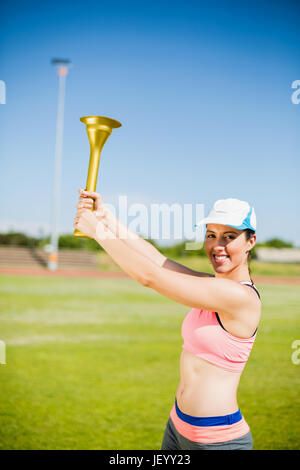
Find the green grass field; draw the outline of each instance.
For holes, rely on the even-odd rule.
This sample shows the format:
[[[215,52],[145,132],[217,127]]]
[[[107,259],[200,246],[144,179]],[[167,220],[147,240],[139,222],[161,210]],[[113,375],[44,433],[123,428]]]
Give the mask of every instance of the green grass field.
[[[255,259],[251,261],[251,271],[254,276],[283,277],[300,277],[300,263],[275,263],[259,261]],[[195,270],[212,273],[214,272],[210,263],[207,257],[195,255],[191,255],[187,256],[183,256],[176,258],[172,257],[173,260],[178,262]],[[98,255],[99,263],[99,270],[104,271],[122,271],[120,267],[104,252],[100,252]]]
[[[179,378],[179,359],[181,351],[181,323],[188,309],[130,280],[64,278],[2,275],[0,279],[1,300],[0,311],[0,339],[6,343],[6,365],[0,365],[0,449],[159,449],[169,412],[172,407]],[[291,361],[293,340],[300,340],[300,286],[259,285],[263,301],[263,315],[256,342],[242,377],[239,390],[239,405],[252,431],[255,449],[300,449],[300,366]]]

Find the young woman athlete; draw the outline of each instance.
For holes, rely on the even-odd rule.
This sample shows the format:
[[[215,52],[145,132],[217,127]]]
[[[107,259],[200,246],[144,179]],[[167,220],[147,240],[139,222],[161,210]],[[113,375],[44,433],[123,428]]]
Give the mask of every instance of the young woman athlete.
[[[151,244],[128,229],[107,209],[98,193],[79,190],[80,195],[73,227],[94,238],[124,271],[144,286],[151,288],[165,296],[191,308],[182,324],[183,348],[180,361],[180,381],[164,434],[161,450],[232,450],[250,450],[253,446],[251,431],[240,411],[237,402],[237,390],[241,375],[254,343],[261,312],[261,304],[259,294],[251,279],[248,264],[250,253],[256,241],[256,219],[254,210],[247,202],[236,199],[219,200],[215,203],[208,216],[198,223],[206,225],[205,248],[215,275],[194,271],[165,257]]]

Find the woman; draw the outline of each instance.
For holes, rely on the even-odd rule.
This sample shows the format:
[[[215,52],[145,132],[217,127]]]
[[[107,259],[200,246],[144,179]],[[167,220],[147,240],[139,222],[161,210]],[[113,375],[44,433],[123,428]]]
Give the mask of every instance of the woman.
[[[105,207],[99,194],[80,190],[80,195],[74,227],[96,240],[121,268],[144,286],[154,289],[165,296],[191,308],[182,324],[183,348],[180,363],[180,382],[177,389],[174,405],[170,413],[162,443],[162,450],[194,450],[252,449],[253,443],[250,429],[239,409],[237,402],[237,391],[240,378],[254,343],[261,312],[261,306],[259,294],[250,277],[248,262],[251,251],[256,241],[256,219],[254,210],[247,202],[234,199],[219,200],[215,203],[209,215],[197,224],[206,224],[205,249],[216,275],[195,271],[168,259],[149,243],[130,231]],[[90,212],[95,200],[95,210]]]

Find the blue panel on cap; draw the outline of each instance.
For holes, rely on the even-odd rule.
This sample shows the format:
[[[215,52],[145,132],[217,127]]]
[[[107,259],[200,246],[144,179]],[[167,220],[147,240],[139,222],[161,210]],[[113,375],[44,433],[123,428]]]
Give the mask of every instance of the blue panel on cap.
[[[250,219],[252,212],[253,208],[251,208],[246,217],[243,221],[241,225],[237,226],[236,225],[232,225],[228,224],[228,226],[230,226],[240,230],[249,229],[253,230],[255,233],[255,230],[253,226],[251,224]]]

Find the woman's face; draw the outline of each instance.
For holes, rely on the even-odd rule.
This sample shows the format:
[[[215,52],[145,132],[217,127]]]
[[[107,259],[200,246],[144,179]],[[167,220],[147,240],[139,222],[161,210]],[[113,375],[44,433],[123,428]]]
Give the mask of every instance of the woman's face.
[[[205,239],[205,247],[208,257],[216,273],[225,273],[247,263],[248,252],[254,246],[256,238],[256,234],[249,240],[246,239],[245,232],[244,230],[239,230],[229,226],[218,224],[207,224],[207,227]]]

